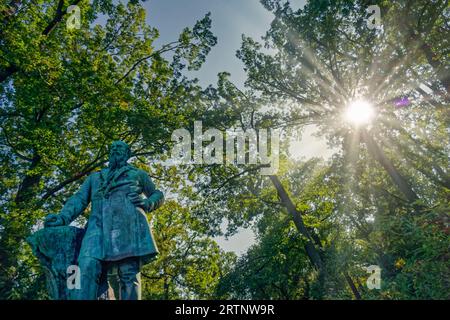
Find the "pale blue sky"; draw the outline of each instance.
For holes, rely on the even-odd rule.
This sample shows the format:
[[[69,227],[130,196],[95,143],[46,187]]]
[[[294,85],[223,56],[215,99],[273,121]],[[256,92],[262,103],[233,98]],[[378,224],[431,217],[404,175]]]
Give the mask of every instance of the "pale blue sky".
[[[147,22],[160,30],[160,37],[155,43],[157,47],[163,44],[177,39],[183,28],[192,26],[208,12],[211,12],[212,26],[212,31],[218,39],[218,43],[211,51],[202,69],[197,72],[191,72],[192,77],[197,77],[202,85],[215,84],[217,80],[217,73],[224,71],[231,73],[231,80],[237,85],[242,87],[245,80],[245,75],[241,61],[235,56],[236,52],[240,47],[242,34],[259,40],[269,28],[273,15],[262,6],[258,0],[148,0],[143,4],[147,11]],[[291,3],[299,5],[305,1],[295,0]]]

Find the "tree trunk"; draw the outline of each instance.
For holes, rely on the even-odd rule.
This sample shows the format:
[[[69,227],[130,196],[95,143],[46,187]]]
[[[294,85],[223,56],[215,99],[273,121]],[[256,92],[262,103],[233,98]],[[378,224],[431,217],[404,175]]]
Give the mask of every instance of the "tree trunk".
[[[19,186],[18,191],[15,198],[15,203],[20,207],[26,204],[28,200],[32,198],[33,194],[32,192],[34,187],[39,184],[42,174],[31,173],[26,175]],[[39,165],[41,158],[36,152],[30,165],[29,170],[33,170]]]
[[[354,295],[357,300],[361,300],[361,296],[356,286],[347,271],[346,273],[345,271],[344,275],[346,280]]]
[[[315,240],[318,245],[321,246],[320,242],[317,236],[314,239],[309,232],[304,224],[302,216],[300,212],[296,208],[289,196],[285,190],[277,176],[271,174],[270,178],[277,191],[279,197],[281,201],[286,208],[288,212],[292,217],[297,229],[301,234],[307,238],[307,242],[305,245],[305,249],[308,256],[313,265],[319,272],[319,281],[322,282],[325,280],[325,272],[323,264],[322,259],[319,252],[314,245],[313,240]],[[344,275],[356,299],[360,301],[361,296],[353,281],[346,271]]]
[[[391,161],[389,160],[381,149],[367,132],[363,130],[361,135],[363,140],[367,146],[369,152],[383,167],[387,172],[391,178],[394,183],[398,188],[405,196],[410,203],[412,203],[419,199],[406,180],[400,173],[393,165]]]
[[[292,217],[295,224],[298,230],[307,240],[305,247],[307,254],[313,265],[316,269],[321,270],[323,266],[321,257],[318,250],[314,246],[312,237],[304,224],[303,219],[300,212],[298,211],[285,190],[277,176],[271,174],[270,178],[277,191],[279,197],[281,201],[286,208],[288,212]]]
[[[29,235],[30,229],[26,224],[8,220],[1,222],[3,228],[0,233],[0,281],[1,285],[0,292],[0,299],[9,299],[13,291],[15,283],[15,279],[18,274],[19,256],[22,249],[23,240]],[[29,217],[30,207],[30,201],[33,197],[33,190],[39,183],[41,178],[41,174],[26,174],[19,187],[16,196],[14,200],[17,207],[21,212],[22,217]],[[41,157],[35,153],[28,170],[34,170],[40,163]]]
[[[432,67],[436,74],[440,82],[446,91],[446,100],[450,99],[450,77],[449,70],[439,62],[440,60],[433,51],[431,47],[428,43],[424,42],[421,49],[425,56],[428,62]]]
[[[2,70],[0,70],[0,83],[4,82],[7,79],[13,74],[18,71],[18,69],[15,65],[11,65]]]

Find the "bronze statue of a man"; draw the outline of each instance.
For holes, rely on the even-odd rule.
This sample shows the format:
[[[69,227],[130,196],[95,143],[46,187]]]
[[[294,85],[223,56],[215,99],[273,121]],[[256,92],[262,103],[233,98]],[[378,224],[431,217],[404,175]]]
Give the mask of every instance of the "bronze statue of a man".
[[[139,299],[140,282],[139,277],[141,266],[152,259],[158,252],[145,213],[154,210],[160,206],[164,200],[162,192],[156,189],[152,181],[146,172],[126,163],[131,155],[130,147],[122,141],[114,141],[110,147],[108,168],[92,174],[85,180],[78,192],[68,200],[59,214],[51,214],[46,217],[45,226],[50,227],[68,225],[76,218],[91,204],[91,210],[86,229],[82,242],[78,260],[80,276],[80,288],[75,296],[79,299],[97,299],[100,277],[105,269],[113,268],[117,271],[120,283],[120,299]]]

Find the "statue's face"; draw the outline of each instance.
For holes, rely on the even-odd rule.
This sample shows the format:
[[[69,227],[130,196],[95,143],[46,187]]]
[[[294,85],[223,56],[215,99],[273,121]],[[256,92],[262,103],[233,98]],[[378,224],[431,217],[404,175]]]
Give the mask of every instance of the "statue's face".
[[[124,165],[127,161],[129,157],[129,149],[128,145],[121,141],[116,141],[112,143],[112,144],[109,151],[109,162],[111,167],[113,168]]]

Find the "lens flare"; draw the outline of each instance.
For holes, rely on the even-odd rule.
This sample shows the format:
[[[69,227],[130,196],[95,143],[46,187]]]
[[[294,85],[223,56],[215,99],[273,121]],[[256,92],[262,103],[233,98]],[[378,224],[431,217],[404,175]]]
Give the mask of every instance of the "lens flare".
[[[369,123],[374,116],[375,112],[371,104],[364,100],[357,100],[350,103],[345,112],[345,119],[350,122],[356,125],[360,125]]]

